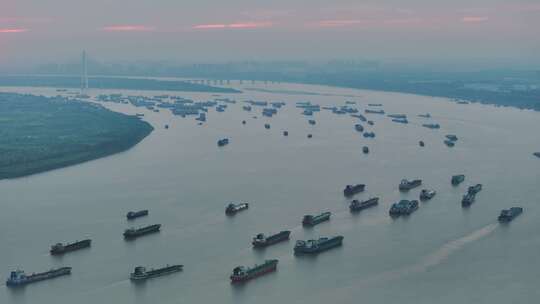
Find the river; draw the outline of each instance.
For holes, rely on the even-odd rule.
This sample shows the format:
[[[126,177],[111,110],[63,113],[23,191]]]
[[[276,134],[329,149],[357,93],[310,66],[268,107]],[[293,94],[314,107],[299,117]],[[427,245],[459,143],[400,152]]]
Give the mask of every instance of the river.
[[[540,112],[477,104],[461,105],[444,98],[294,84],[243,83],[230,86],[244,90],[241,94],[220,94],[238,100],[282,101],[287,103],[274,118],[263,118],[257,106],[252,113],[243,111],[241,102],[229,106],[223,114],[210,109],[207,123],[198,126],[193,118],[180,118],[164,110],[156,113],[129,105],[106,104],[110,109],[128,114],[143,113],[156,130],[131,150],[94,161],[18,179],[0,181],[0,273],[5,277],[17,267],[33,273],[64,265],[74,267],[71,275],[12,289],[0,285],[0,303],[89,303],[313,303],[533,303],[540,295],[540,234],[540,160],[531,154],[540,150]],[[343,105],[346,100],[355,101],[362,113],[369,103],[383,103],[385,112],[409,114],[409,125],[396,124],[383,115],[367,115],[374,123],[375,139],[365,139],[354,130],[355,118],[326,111],[313,115],[317,125],[310,125],[294,102],[309,101],[322,105]],[[425,187],[437,190],[437,196],[407,218],[392,219],[387,215],[390,205],[400,199],[417,199],[420,188],[401,194],[396,187],[402,178],[422,178]],[[343,234],[344,245],[314,257],[293,257],[294,240]],[[251,265],[273,258],[279,259],[278,271],[239,286],[231,285],[228,276],[236,265]],[[342,192],[344,185],[365,182],[367,190],[356,198],[381,197],[379,206],[351,215]],[[183,264],[185,271],[134,285],[128,277],[135,266],[159,267],[167,264]],[[250,239],[259,232],[269,233],[291,229],[291,240],[259,251],[251,249]],[[93,247],[57,257],[49,256],[49,246],[57,242],[68,242],[91,237]],[[121,236],[124,228],[162,223],[162,231],[127,243]],[[301,228],[302,215],[332,211],[332,220],[310,229]],[[464,210],[459,202],[467,186],[481,182],[484,187],[471,207]],[[525,213],[507,225],[499,225],[496,219],[501,209],[521,205]],[[250,209],[228,218],[223,211],[230,201],[249,201]],[[57,95],[53,88],[1,88],[5,91]],[[124,217],[127,210],[150,209],[150,215],[128,223]],[[152,96],[171,92],[90,90],[91,95],[116,92]],[[210,94],[177,92],[173,94],[202,101],[216,98]],[[456,146],[450,149],[442,143],[445,133],[459,136]],[[467,181],[456,188],[450,185],[451,175],[465,173]],[[439,122],[441,130],[431,130],[420,126],[426,122]],[[231,143],[221,149],[216,146],[217,139],[229,136]],[[431,113],[433,120],[415,116],[421,113]],[[362,146],[370,146],[370,154],[363,155]],[[283,130],[289,130],[289,137],[282,136]],[[419,139],[427,144],[419,148]]]

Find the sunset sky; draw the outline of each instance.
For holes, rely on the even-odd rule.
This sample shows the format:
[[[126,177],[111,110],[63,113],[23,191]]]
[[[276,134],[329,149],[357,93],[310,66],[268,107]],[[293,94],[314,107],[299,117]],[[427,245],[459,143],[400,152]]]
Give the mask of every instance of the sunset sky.
[[[399,1],[395,0],[298,0],[273,0],[269,1],[249,0],[210,1],[204,0],[0,0],[0,68],[54,62],[65,62],[77,57],[82,49],[86,49],[91,56],[104,61],[168,60],[178,62],[303,59],[309,60],[346,59],[369,59],[454,62],[475,60],[516,62],[522,64],[540,64],[540,0],[454,0],[450,1],[420,0]]]

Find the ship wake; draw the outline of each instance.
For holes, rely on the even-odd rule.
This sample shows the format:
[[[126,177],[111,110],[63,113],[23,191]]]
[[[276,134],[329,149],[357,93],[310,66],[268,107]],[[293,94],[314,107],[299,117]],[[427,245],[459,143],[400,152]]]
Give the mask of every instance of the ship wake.
[[[368,279],[366,283],[369,283],[385,281],[397,279],[412,274],[424,272],[431,268],[441,264],[453,254],[457,252],[469,244],[477,241],[491,234],[498,227],[496,223],[492,223],[457,239],[447,242],[434,252],[426,256],[419,262],[413,265],[407,266],[396,270],[385,272]]]

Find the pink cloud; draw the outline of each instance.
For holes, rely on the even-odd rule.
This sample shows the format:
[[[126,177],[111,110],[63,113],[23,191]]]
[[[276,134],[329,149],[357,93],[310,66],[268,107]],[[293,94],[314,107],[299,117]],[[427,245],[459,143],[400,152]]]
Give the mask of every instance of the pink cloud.
[[[142,25],[116,25],[112,26],[107,26],[102,28],[103,31],[114,32],[145,32],[154,31],[155,27],[148,26]]]
[[[484,22],[489,20],[489,18],[485,16],[466,16],[462,18],[462,22],[465,23],[477,23]]]
[[[29,29],[21,28],[0,28],[0,33],[21,33],[29,31],[27,30]]]
[[[192,26],[192,29],[198,30],[221,29],[245,29],[262,28],[269,27],[273,26],[273,23],[269,22],[244,22],[240,23],[220,24],[206,24],[196,25]]]
[[[324,20],[317,23],[316,26],[323,27],[337,27],[352,26],[361,24],[365,24],[368,22],[364,20],[355,20],[351,19],[349,20]]]

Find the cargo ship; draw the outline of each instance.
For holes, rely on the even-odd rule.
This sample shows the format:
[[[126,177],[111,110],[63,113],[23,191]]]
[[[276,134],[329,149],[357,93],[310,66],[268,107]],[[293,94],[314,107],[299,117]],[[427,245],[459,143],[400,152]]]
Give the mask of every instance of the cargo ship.
[[[462,199],[462,207],[467,207],[471,205],[471,204],[475,202],[475,198],[476,194],[472,193],[468,193],[464,195]]]
[[[142,210],[138,211],[129,211],[126,215],[127,219],[130,220],[134,219],[139,217],[146,216],[149,214],[148,210]]]
[[[220,139],[217,141],[217,145],[220,147],[224,146],[228,144],[229,144],[229,139],[227,138],[222,138],[224,139]]]
[[[133,239],[138,237],[141,236],[152,233],[156,233],[160,231],[161,224],[155,224],[151,225],[137,229],[133,228],[126,229],[123,234],[124,238],[129,239]]]
[[[228,205],[227,206],[225,212],[228,215],[233,215],[237,213],[238,212],[245,210],[249,208],[249,204],[247,203],[241,203],[237,204],[231,203]]]
[[[477,184],[474,186],[470,186],[468,189],[468,193],[476,194],[480,192],[482,189],[482,184]]]
[[[498,221],[501,222],[508,222],[512,221],[515,217],[519,216],[523,211],[523,208],[519,207],[511,207],[510,209],[506,209],[502,210],[498,218]]]
[[[258,248],[266,247],[283,241],[289,240],[289,237],[291,232],[289,231],[282,231],[278,233],[267,237],[262,233],[257,234],[253,239],[252,242],[253,247]]]
[[[388,117],[396,119],[407,119],[407,116],[404,114],[390,114],[386,116],[388,116]]]
[[[378,197],[374,197],[364,201],[353,200],[350,204],[349,208],[351,212],[358,212],[365,209],[378,205],[379,198]]]
[[[410,181],[406,179],[402,179],[399,185],[399,190],[402,191],[407,191],[417,187],[421,185],[423,180],[417,179]]]
[[[166,275],[182,271],[183,269],[183,265],[168,265],[162,268],[147,270],[144,266],[139,266],[135,267],[134,272],[130,274],[130,279],[133,281],[140,281],[148,279]]]
[[[365,184],[358,184],[354,185],[346,185],[346,186],[343,191],[344,196],[349,197],[361,192],[363,192],[365,189]]]
[[[355,124],[355,126],[354,126],[356,131],[361,132],[365,131],[364,130],[364,127],[360,124]]]
[[[6,285],[9,287],[14,287],[21,286],[32,283],[71,274],[71,267],[60,267],[62,268],[52,269],[48,271],[40,273],[33,273],[30,275],[26,275],[24,271],[20,270],[12,271],[8,279],[7,278]]]
[[[417,210],[419,205],[417,200],[402,200],[397,203],[394,203],[391,207],[388,213],[392,216],[409,215],[413,212]]]
[[[419,114],[418,117],[425,118],[431,118],[431,115],[428,113],[424,114]]]
[[[245,282],[268,273],[276,271],[278,262],[277,258],[272,260],[267,260],[262,264],[251,267],[252,268],[242,266],[238,266],[233,269],[233,273],[230,277],[232,283],[238,283]]]
[[[315,216],[313,215],[306,215],[303,217],[302,224],[305,226],[309,226],[311,227],[321,223],[330,219],[331,213],[332,212],[325,212],[323,213]]]
[[[79,241],[72,243],[65,244],[59,243],[51,246],[50,253],[52,255],[57,255],[64,254],[64,253],[77,250],[90,247],[91,246],[91,242],[90,238],[85,240]]]
[[[435,190],[423,189],[422,189],[420,193],[420,200],[425,201],[430,200],[436,195],[436,191]]]
[[[452,175],[451,184],[455,186],[456,186],[462,183],[465,179],[465,175],[454,175],[453,177]]]
[[[308,240],[306,241],[302,240],[298,240],[295,245],[294,250],[294,255],[307,254],[317,254],[319,253],[335,247],[341,246],[343,241],[344,236],[336,236],[331,238],[325,237],[320,238],[317,240]]]

